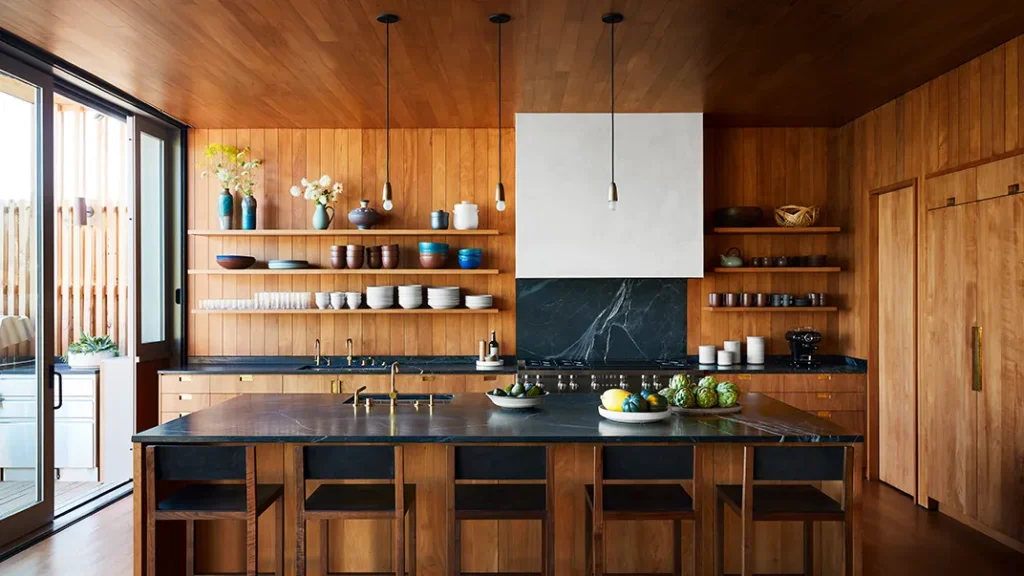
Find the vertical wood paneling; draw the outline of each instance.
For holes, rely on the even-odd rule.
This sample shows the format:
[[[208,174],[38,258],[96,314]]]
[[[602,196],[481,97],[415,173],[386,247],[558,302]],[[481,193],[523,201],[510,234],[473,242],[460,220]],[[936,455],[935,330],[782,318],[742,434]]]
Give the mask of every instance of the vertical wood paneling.
[[[357,355],[424,354],[475,355],[476,342],[495,330],[507,353],[515,353],[515,232],[514,129],[502,131],[503,176],[508,209],[500,214],[494,206],[493,189],[497,178],[498,132],[492,129],[398,129],[391,132],[391,177],[396,205],[379,227],[429,229],[429,212],[467,200],[479,205],[481,227],[500,230],[500,237],[442,237],[437,240],[450,243],[452,254],[463,246],[484,248],[485,267],[499,267],[501,274],[490,277],[434,277],[418,275],[319,277],[227,276],[189,276],[191,308],[205,298],[247,298],[257,291],[364,291],[366,285],[460,285],[465,293],[491,293],[502,312],[492,316],[267,316],[193,315],[188,346],[190,355],[311,355],[315,338],[320,338],[323,354],[344,355],[346,338],[353,338]],[[365,197],[380,211],[380,191],[387,176],[384,130],[330,129],[195,129],[190,136],[190,229],[216,229],[215,198],[220,191],[215,182],[197,177],[197,164],[206,145],[216,143],[253,146],[254,157],[265,159],[263,183],[257,190],[259,228],[310,229],[312,209],[307,201],[290,197],[289,189],[304,177],[312,179],[326,173],[346,187],[331,229],[352,229],[345,216]],[[190,269],[216,268],[215,255],[228,253],[251,254],[261,261],[274,258],[303,258],[327,268],[331,243],[339,242],[370,244],[399,243],[401,268],[417,267],[418,239],[376,236],[358,239],[302,238],[188,238]]]

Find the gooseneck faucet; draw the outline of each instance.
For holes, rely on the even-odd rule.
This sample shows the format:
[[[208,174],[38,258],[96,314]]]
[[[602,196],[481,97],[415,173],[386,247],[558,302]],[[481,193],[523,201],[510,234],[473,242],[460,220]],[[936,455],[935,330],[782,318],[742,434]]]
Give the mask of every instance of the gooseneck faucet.
[[[353,360],[353,342],[351,338],[347,338],[346,342],[347,354],[346,359],[347,357],[347,364],[351,367]]]
[[[316,366],[320,366],[321,362],[321,356],[320,354],[321,346],[319,338],[317,338],[314,343],[315,353],[315,358],[314,358]]]
[[[396,375],[399,371],[399,364],[397,361],[391,364],[390,379],[390,391],[389,396],[392,409],[396,404],[398,394],[396,388]]]

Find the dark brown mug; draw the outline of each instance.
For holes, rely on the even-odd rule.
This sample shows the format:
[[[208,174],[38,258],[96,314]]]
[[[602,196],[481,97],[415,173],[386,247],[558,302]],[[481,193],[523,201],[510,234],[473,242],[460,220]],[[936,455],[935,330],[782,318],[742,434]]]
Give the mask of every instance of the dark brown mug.
[[[729,307],[734,307],[738,306],[739,302],[739,294],[735,293],[725,293],[724,296],[724,306]]]
[[[757,293],[755,300],[757,307],[767,307],[770,303],[770,294],[764,293]]]
[[[749,308],[754,306],[755,300],[755,294],[751,293],[742,293],[740,296],[740,306]]]
[[[779,267],[789,267],[789,259],[785,256],[779,256],[774,259],[774,266]]]
[[[811,255],[806,257],[807,262],[806,263],[807,266],[816,267],[822,267],[826,266],[827,256],[823,254],[817,254],[815,255]]]
[[[708,293],[708,305],[711,307],[717,307],[721,306],[721,302],[722,298],[720,293]]]

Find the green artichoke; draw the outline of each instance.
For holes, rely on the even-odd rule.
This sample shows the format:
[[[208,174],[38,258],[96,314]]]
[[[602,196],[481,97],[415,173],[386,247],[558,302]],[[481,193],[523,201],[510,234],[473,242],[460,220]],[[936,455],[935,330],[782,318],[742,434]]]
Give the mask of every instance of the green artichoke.
[[[716,378],[712,375],[708,375],[700,379],[697,385],[698,388],[703,388],[708,387],[714,389],[718,382]]]
[[[730,391],[738,395],[739,391],[737,386],[730,381],[725,381],[719,383],[715,388],[718,393],[721,393],[726,391]]]
[[[671,377],[669,385],[669,388],[673,390],[678,390],[684,388],[688,388],[692,386],[691,380],[688,375],[682,374],[676,374]]]
[[[697,404],[696,395],[693,389],[689,388],[683,388],[676,393],[673,400],[673,404],[682,408],[692,408]]]
[[[718,395],[713,388],[705,386],[706,387],[699,387],[696,393],[696,399],[697,405],[701,408],[710,408],[715,407],[718,401]]]
[[[735,391],[726,389],[726,390],[717,392],[717,402],[720,407],[727,408],[734,406],[738,400],[738,395]]]

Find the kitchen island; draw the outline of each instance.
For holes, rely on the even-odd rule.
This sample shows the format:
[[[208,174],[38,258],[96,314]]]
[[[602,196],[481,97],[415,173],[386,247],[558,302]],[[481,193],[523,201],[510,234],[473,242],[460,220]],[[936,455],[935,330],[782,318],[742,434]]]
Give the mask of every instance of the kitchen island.
[[[432,576],[447,574],[446,498],[449,482],[445,446],[451,444],[543,444],[553,448],[555,574],[559,576],[584,575],[584,485],[594,481],[594,446],[613,444],[695,444],[700,467],[699,506],[704,529],[699,545],[705,574],[713,574],[714,484],[741,482],[744,444],[853,445],[860,470],[862,436],[758,393],[741,395],[742,413],[708,418],[673,417],[659,424],[633,425],[605,421],[597,414],[597,394],[551,395],[540,409],[525,411],[498,410],[482,395],[456,395],[435,405],[400,403],[397,407],[353,405],[351,396],[342,394],[244,395],[135,435],[135,526],[136,576],[144,576],[145,540],[144,536],[145,448],[151,445],[196,444],[256,444],[258,481],[284,484],[284,545],[286,574],[294,565],[296,487],[294,445],[318,443],[380,443],[405,447],[404,482],[416,484],[418,572]],[[539,565],[540,531],[537,525],[521,521],[479,521],[463,535],[462,569],[466,572],[535,572]],[[671,572],[671,528],[663,521],[612,523],[606,528],[607,572]],[[387,572],[391,566],[388,522],[348,519],[331,528],[331,572]],[[244,526],[220,521],[195,528],[197,573],[239,572],[244,563]],[[755,529],[756,572],[797,572],[802,569],[801,523],[759,523]],[[839,525],[817,524],[815,528],[815,574],[841,574],[843,553]],[[271,514],[260,521],[259,542],[260,572],[272,570],[276,545]],[[726,513],[726,572],[738,572],[739,517]],[[162,558],[176,553],[181,541],[173,527],[162,527],[155,544]],[[320,555],[316,522],[306,528],[309,558]],[[860,474],[854,474],[854,534],[859,526]],[[684,554],[693,554],[691,527],[686,524],[682,538]],[[836,497],[839,483],[821,482],[822,490]],[[854,571],[860,573],[859,537],[855,538]]]

